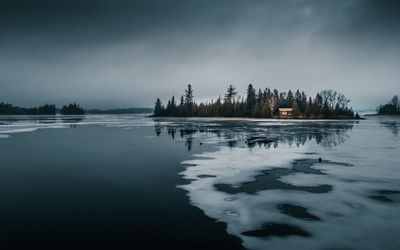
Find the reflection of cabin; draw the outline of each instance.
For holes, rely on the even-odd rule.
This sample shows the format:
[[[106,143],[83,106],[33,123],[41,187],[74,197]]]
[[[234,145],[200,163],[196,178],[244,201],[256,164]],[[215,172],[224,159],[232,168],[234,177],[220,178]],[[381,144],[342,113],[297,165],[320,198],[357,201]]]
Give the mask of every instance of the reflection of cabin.
[[[293,108],[279,108],[279,112],[280,116],[291,116]]]

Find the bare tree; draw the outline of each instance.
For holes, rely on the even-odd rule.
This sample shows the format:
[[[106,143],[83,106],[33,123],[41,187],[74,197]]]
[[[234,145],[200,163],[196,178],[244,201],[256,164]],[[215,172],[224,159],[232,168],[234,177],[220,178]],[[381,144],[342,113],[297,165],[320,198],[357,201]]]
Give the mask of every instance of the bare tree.
[[[350,100],[346,98],[343,94],[339,93],[337,96],[337,104],[339,104],[339,105],[342,109],[346,108],[348,104],[350,101]]]
[[[330,107],[334,107],[336,104],[336,98],[338,94],[337,92],[332,90],[333,89],[327,89],[329,90],[324,90],[320,92],[320,94],[322,97],[324,102],[328,102],[327,103]]]

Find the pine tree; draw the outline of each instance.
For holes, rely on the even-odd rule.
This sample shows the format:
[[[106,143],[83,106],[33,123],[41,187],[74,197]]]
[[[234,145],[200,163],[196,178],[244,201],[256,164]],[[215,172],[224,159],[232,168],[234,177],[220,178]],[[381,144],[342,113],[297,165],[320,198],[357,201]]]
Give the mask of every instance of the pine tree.
[[[293,103],[294,99],[294,98],[293,94],[291,90],[289,90],[287,94],[286,101],[286,106],[291,107]]]
[[[246,107],[246,111],[248,115],[251,115],[252,109],[256,102],[256,95],[255,90],[252,85],[253,84],[249,84],[247,91]]]
[[[256,103],[253,107],[251,113],[251,117],[259,117],[260,113],[259,112],[259,105],[256,101]]]
[[[250,83],[247,90],[247,100],[238,96],[233,85],[229,86],[223,100],[219,97],[216,101],[201,103],[198,105],[194,102],[192,85],[188,84],[185,94],[181,96],[179,105],[176,104],[174,95],[168,102],[165,109],[159,98],[156,101],[154,113],[155,116],[194,116],[255,117],[269,118],[278,113],[278,107],[292,107],[292,118],[306,117],[327,118],[350,118],[354,116],[352,109],[347,107],[349,100],[343,95],[332,90],[319,91],[314,100],[310,97],[307,102],[306,94],[297,89],[294,95],[291,90],[279,93],[275,88],[273,92],[267,87],[263,92],[260,88],[257,93],[253,86]],[[39,107],[27,108],[15,107],[10,104],[0,103],[0,114],[50,114],[55,112],[55,106],[47,104]],[[400,113],[399,100],[396,95],[388,104],[378,107],[379,113]],[[75,104],[64,105],[60,112],[63,114],[76,114],[84,112],[82,108]]]
[[[172,96],[171,101],[171,115],[174,116],[176,115],[176,105],[174,96]]]
[[[235,90],[235,86],[234,88],[232,84],[228,86],[227,93],[225,95],[224,102],[230,102],[232,103],[237,93]]]
[[[79,105],[75,103],[71,103],[71,104],[63,106],[60,112],[61,114],[70,115],[83,115],[85,113],[83,109]],[[32,114],[34,114],[36,109],[35,107],[34,109]]]
[[[318,116],[321,114],[321,111],[323,103],[322,97],[318,92],[317,94],[314,101],[313,109],[312,111],[313,115]]]
[[[295,95],[294,99],[297,103],[300,107],[301,99],[301,94],[298,88],[295,93]]]
[[[295,118],[299,118],[301,116],[300,109],[296,101],[293,101],[292,106],[292,117]]]
[[[307,104],[307,97],[305,93],[303,92],[305,91],[301,92],[301,102],[299,104],[301,110],[304,114]]]
[[[188,84],[187,89],[185,91],[185,97],[184,102],[187,107],[191,109],[193,105],[194,101],[193,103],[193,90],[191,84]]]
[[[222,111],[223,109],[222,115],[226,117],[232,117],[234,114],[234,99],[237,93],[235,90],[235,86],[234,88],[232,84],[228,86],[227,92],[224,97],[224,102],[222,106]]]
[[[258,93],[256,97],[258,105],[259,104],[260,104],[263,99],[263,93],[261,89],[261,87],[258,91]]]
[[[159,98],[157,98],[155,105],[154,112],[154,116],[161,116],[163,112],[162,113],[163,106],[162,108],[162,104]]]
[[[322,112],[321,110],[323,118],[329,118],[330,116],[330,110],[329,105],[327,100],[326,100],[323,105]]]
[[[165,113],[166,117],[167,116],[171,115],[172,111],[171,101],[169,99],[168,101]]]
[[[262,103],[261,116],[261,117],[266,118],[270,118],[272,117],[271,112],[271,108],[268,101],[266,101]]]
[[[192,116],[193,112],[193,107],[194,103],[193,98],[194,100],[193,94],[193,90],[191,84],[188,84],[187,89],[185,91],[184,103],[185,105],[185,116]]]
[[[311,97],[310,97],[308,102],[304,113],[306,117],[310,117],[312,114],[312,109],[313,105]]]

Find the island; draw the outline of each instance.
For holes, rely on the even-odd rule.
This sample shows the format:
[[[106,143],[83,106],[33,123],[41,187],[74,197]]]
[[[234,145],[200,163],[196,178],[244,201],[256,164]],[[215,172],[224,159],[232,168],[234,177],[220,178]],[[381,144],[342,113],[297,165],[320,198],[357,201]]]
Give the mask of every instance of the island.
[[[194,101],[193,88],[189,83],[183,94],[177,104],[174,96],[164,105],[158,97],[156,101],[153,116],[156,117],[225,117],[248,118],[265,118],[288,119],[361,119],[357,112],[355,115],[353,111],[348,105],[350,101],[342,94],[330,89],[321,91],[317,93],[314,99],[306,96],[305,92],[298,89],[294,92],[291,89],[287,92],[280,92],[276,89],[272,90],[268,88],[256,90],[251,83],[248,85],[246,98],[239,96],[234,86],[230,84],[223,98],[220,95],[215,101],[203,102],[198,104]]]
[[[56,105],[52,104],[45,104],[41,106],[37,107],[26,108],[24,107],[15,106],[12,104],[1,102],[0,105],[0,115],[56,115],[57,111]],[[75,103],[72,103],[68,105],[65,105],[59,110],[61,114],[66,115],[81,115],[85,113],[85,111],[79,105]]]
[[[0,115],[55,115],[56,113],[56,106],[53,104],[45,104],[41,106],[37,107],[27,108],[15,106],[11,104],[2,102],[0,104]]]
[[[72,104],[66,105],[63,106],[60,112],[61,114],[66,115],[81,115],[85,114],[85,112],[82,107],[79,106],[79,104],[73,103]]]
[[[107,109],[103,110],[99,109],[83,109],[79,104],[75,103],[71,103],[67,105],[63,105],[61,109],[56,108],[56,104],[45,104],[41,106],[28,108],[15,106],[11,104],[3,102],[0,102],[0,115],[55,115],[59,113],[63,115],[73,115],[96,114],[147,114],[155,112],[153,108],[123,108]]]
[[[377,115],[400,115],[400,104],[398,95],[395,95],[387,104],[381,105],[377,107]]]
[[[107,110],[94,109],[86,110],[85,112],[88,114],[141,114],[152,113],[154,112],[153,108],[117,108],[115,109],[105,109]]]

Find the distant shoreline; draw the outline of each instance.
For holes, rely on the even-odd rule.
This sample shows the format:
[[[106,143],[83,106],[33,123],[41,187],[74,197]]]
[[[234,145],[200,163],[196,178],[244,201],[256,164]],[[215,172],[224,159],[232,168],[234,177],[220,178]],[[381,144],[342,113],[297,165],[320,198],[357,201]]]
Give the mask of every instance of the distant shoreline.
[[[276,116],[278,117],[265,118],[245,117],[233,117],[213,116],[188,116],[184,117],[180,116],[158,116],[150,115],[146,117],[153,118],[206,118],[219,119],[240,120],[361,120],[366,118],[356,118],[352,117],[340,118],[314,118],[316,117],[310,118],[292,118],[286,117],[288,118]]]
[[[400,116],[400,114],[381,114],[375,113],[377,114],[365,114],[362,116]]]
[[[233,85],[229,85],[223,99],[220,94],[218,99],[204,102],[196,103],[194,99],[192,84],[188,84],[184,92],[179,101],[176,101],[174,96],[164,105],[158,97],[156,100],[154,110],[154,117],[227,117],[262,118],[291,119],[361,119],[358,113],[354,113],[351,107],[348,106],[349,100],[342,94],[330,89],[320,91],[316,95],[314,99],[298,89],[296,91],[280,92],[276,89],[271,90],[267,86],[263,91],[261,88],[257,90],[249,83],[246,93],[246,98],[240,96]]]

